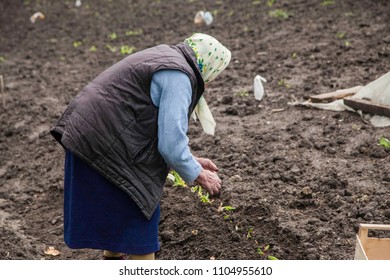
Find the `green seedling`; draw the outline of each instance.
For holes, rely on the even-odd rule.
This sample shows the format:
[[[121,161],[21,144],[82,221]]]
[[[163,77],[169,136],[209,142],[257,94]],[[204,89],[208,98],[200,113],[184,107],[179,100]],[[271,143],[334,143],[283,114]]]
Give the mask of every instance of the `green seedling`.
[[[336,34],[336,38],[341,39],[345,38],[346,34],[347,33],[341,32],[337,32]]]
[[[108,37],[112,40],[116,40],[117,38],[117,34],[114,32],[108,35]]]
[[[273,18],[287,19],[289,18],[289,14],[285,11],[281,9],[277,9],[273,10],[269,12],[269,16]]]
[[[243,90],[237,93],[237,95],[241,97],[248,97],[249,95],[248,91],[247,90]]]
[[[267,6],[272,7],[273,5],[276,1],[277,0],[267,0]]]
[[[273,256],[268,254],[269,248],[270,250],[270,245],[267,245],[263,247],[264,248],[258,247],[257,250],[258,254],[263,257],[269,260],[277,260],[279,259]]]
[[[4,62],[5,60],[6,59],[2,56],[0,56],[0,63]]]
[[[120,53],[123,54],[131,54],[135,51],[135,47],[131,46],[131,47],[127,45],[124,45],[120,47]]]
[[[82,45],[82,42],[80,41],[74,41],[73,44],[74,47],[77,48]]]
[[[347,17],[349,17],[353,16],[353,13],[352,12],[349,12],[345,13],[346,18]]]
[[[91,52],[96,52],[97,50],[96,45],[95,47],[94,45],[90,47],[89,50]]]
[[[256,1],[252,1],[252,5],[257,5],[261,4],[261,0],[254,0]]]
[[[211,201],[208,193],[203,193],[203,190],[201,186],[197,185],[193,187],[191,187],[191,191],[197,194],[199,198],[202,203],[211,203]]]
[[[106,44],[106,46],[110,51],[114,53],[115,51],[116,53],[117,49],[115,46],[112,46],[108,44]]]
[[[234,14],[234,10],[230,10],[228,14],[227,15],[228,17],[232,17]]]
[[[278,86],[287,88],[287,89],[291,87],[284,79],[282,79],[278,81]]]
[[[335,1],[331,0],[325,0],[320,4],[323,6],[330,6],[335,4]]]
[[[140,29],[130,30],[125,32],[125,35],[128,36],[135,36],[143,34],[143,30],[139,28]]]
[[[185,182],[181,177],[176,171],[173,170],[169,173],[172,174],[174,177],[174,181],[173,186],[175,187],[177,186],[181,187],[185,187],[187,186]]]
[[[252,235],[254,231],[254,229],[255,228],[251,227],[247,230],[247,233],[246,238],[248,239],[252,239],[253,236]]]
[[[378,145],[381,146],[386,149],[390,149],[390,140],[389,140],[386,138],[382,136],[383,137],[380,137]]]
[[[291,55],[292,59],[296,59],[297,57],[297,53],[295,52]]]
[[[345,47],[350,47],[350,45],[351,45],[349,41],[345,41],[344,43]]]

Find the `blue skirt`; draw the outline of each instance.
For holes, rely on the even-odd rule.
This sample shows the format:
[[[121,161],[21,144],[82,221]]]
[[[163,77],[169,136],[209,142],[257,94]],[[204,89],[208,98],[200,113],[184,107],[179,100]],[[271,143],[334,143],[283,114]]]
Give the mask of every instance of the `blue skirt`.
[[[160,217],[160,208],[158,207],[150,220],[145,217],[139,208],[127,194],[114,185],[109,182],[94,169],[83,162],[67,150],[65,159],[64,198],[64,239],[66,244],[69,248],[76,249],[86,248],[106,250],[128,254],[147,254],[155,252],[160,249],[160,245],[158,241],[158,225]]]

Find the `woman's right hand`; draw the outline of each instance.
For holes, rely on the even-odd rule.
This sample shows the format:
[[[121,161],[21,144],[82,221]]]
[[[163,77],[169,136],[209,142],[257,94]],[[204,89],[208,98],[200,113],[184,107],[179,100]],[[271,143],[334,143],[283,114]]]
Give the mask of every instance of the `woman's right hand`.
[[[195,181],[200,185],[212,196],[218,195],[220,193],[222,182],[216,172],[213,172],[209,170],[203,169],[202,170],[200,174]]]

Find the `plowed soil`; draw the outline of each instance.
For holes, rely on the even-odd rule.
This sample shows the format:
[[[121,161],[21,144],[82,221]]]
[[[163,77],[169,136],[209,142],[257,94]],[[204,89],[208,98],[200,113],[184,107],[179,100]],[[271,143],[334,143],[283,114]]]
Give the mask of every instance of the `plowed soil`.
[[[210,158],[218,165],[223,183],[222,195],[205,204],[189,187],[166,186],[161,208],[160,236],[162,247],[156,256],[160,259],[267,259],[270,255],[280,259],[328,259],[337,260],[354,258],[355,240],[359,223],[390,224],[390,151],[379,145],[377,140],[382,136],[390,138],[390,128],[374,128],[354,113],[325,111],[288,105],[289,102],[306,100],[312,95],[367,84],[390,70],[390,0],[344,0],[208,1],[186,0],[151,1],[131,0],[105,1],[101,0],[83,1],[81,7],[75,7],[75,1],[22,1],[0,0],[0,74],[5,78],[5,107],[0,107],[0,259],[101,259],[101,252],[87,249],[71,250],[63,243],[63,150],[49,134],[49,130],[72,98],[92,79],[102,71],[125,56],[120,50],[121,46],[134,47],[136,51],[159,44],[177,44],[195,32],[207,33],[217,38],[232,51],[232,63],[207,89],[206,96],[217,123],[217,131],[214,137],[203,134],[199,123],[191,121],[189,134],[192,151],[197,156]],[[267,79],[265,86],[266,93],[262,101],[255,100],[253,94],[253,79],[258,74]],[[194,14],[200,10],[210,10],[215,17],[210,26],[194,26]],[[46,17],[33,23],[29,18],[40,10]],[[51,245],[61,253],[52,257],[44,253]],[[221,210],[223,206],[235,207],[232,211]]]

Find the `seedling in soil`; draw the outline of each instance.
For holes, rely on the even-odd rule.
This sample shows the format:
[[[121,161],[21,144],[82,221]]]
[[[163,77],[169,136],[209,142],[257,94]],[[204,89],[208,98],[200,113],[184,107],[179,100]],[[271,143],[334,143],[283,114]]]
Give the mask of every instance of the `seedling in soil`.
[[[289,14],[285,11],[281,9],[275,9],[277,10],[273,10],[269,12],[269,16],[274,18],[287,19],[289,18]]]
[[[125,32],[125,35],[128,36],[132,36],[141,35],[143,32],[143,30],[139,28],[140,29],[130,30]]]
[[[97,50],[96,46],[91,46],[89,50],[91,52],[96,52]]]
[[[237,94],[241,97],[248,97],[249,95],[248,91],[246,90],[244,90],[240,92]]]
[[[332,0],[325,0],[320,4],[323,6],[330,6],[335,4],[336,3]]]
[[[77,48],[82,45],[82,42],[80,41],[74,41],[73,44],[74,47]]]
[[[256,5],[261,4],[261,0],[256,0],[252,2],[252,5]]]
[[[267,6],[272,7],[273,5],[276,1],[277,0],[267,0]]]
[[[0,56],[0,63],[4,62],[5,60],[6,59],[2,56]]]
[[[260,247],[257,248],[257,252],[264,258],[265,258],[269,260],[278,260],[277,258],[271,255],[270,256],[268,252],[270,248],[270,245],[267,245],[262,248]]]
[[[117,49],[115,46],[112,46],[108,44],[106,44],[106,46],[110,51],[114,53],[115,51],[116,53]]]
[[[117,38],[117,34],[114,32],[110,34],[109,35],[108,37],[112,40],[116,40]]]
[[[185,187],[187,186],[185,182],[181,177],[176,171],[173,170],[169,173],[172,174],[174,177],[174,181],[173,186]]]
[[[390,140],[389,140],[386,138],[382,136],[383,137],[380,137],[378,145],[379,145],[385,148],[386,149],[390,149]]]
[[[197,193],[197,194],[199,198],[202,203],[211,203],[211,200],[209,199],[209,195],[208,193],[204,194],[203,191],[202,187],[198,185],[191,188],[191,190],[192,192]]]
[[[336,38],[341,39],[345,38],[346,34],[347,33],[341,32],[337,32],[336,37]]]
[[[255,228],[251,227],[247,230],[247,233],[246,238],[248,239],[252,239],[253,236],[252,235],[254,231],[254,229]]]
[[[283,80],[279,80],[278,82],[278,86],[285,87],[287,89],[291,87],[286,81],[282,79]]]
[[[121,54],[131,54],[135,51],[135,47],[131,47],[127,45],[124,45],[120,47],[120,50]]]

